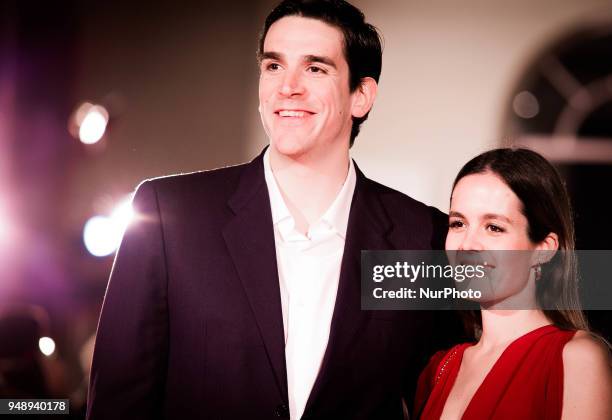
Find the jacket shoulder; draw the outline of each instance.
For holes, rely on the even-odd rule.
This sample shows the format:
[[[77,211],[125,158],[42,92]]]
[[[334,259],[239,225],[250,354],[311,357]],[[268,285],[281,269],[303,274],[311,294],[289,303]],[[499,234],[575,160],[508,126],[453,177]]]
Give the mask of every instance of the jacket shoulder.
[[[435,207],[427,205],[411,197],[406,194],[367,178],[365,179],[369,189],[378,194],[386,208],[391,212],[401,217],[409,217],[421,219],[431,219],[438,223],[443,219],[446,224],[447,215]]]
[[[149,183],[156,187],[166,188],[170,187],[187,185],[190,186],[200,184],[207,184],[226,183],[232,180],[238,180],[243,171],[250,163],[240,164],[217,168],[213,169],[168,175],[151,178],[143,180],[140,184]]]
[[[249,163],[241,164],[208,170],[162,176],[144,180],[137,186],[137,191],[149,188],[153,189],[159,197],[168,198],[174,198],[187,197],[195,195],[202,196],[202,193],[210,199],[214,199],[214,197],[225,198],[235,190],[243,172]]]
[[[420,245],[432,249],[444,249],[444,245],[448,228],[448,219],[447,215],[433,206],[429,206],[401,192],[372,180],[366,178],[366,185],[368,189],[379,197],[383,206],[389,217],[402,235],[407,235],[406,238],[411,238],[410,246]]]

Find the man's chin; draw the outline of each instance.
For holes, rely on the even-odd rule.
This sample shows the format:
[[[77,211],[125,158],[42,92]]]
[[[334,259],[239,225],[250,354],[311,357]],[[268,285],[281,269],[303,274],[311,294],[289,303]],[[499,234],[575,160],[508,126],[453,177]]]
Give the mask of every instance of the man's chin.
[[[273,147],[278,154],[288,157],[293,158],[297,158],[304,155],[308,152],[308,148],[304,143],[306,142],[296,139],[278,139],[271,142],[271,147]]]

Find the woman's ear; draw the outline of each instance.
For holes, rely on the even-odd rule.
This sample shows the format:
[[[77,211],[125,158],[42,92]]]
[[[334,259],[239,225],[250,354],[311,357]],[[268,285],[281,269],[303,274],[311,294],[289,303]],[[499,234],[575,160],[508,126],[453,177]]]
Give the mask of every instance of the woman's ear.
[[[535,251],[536,249],[535,258],[534,265],[541,265],[549,262],[554,256],[559,248],[559,239],[556,233],[551,232],[536,246]]]
[[[363,77],[357,89],[352,94],[352,103],[351,114],[353,117],[360,118],[366,115],[371,109],[375,100],[378,86],[376,81],[370,77]]]
[[[557,234],[553,232],[551,232],[545,237],[543,241],[542,241],[537,245],[536,249],[543,250],[555,251],[558,250],[559,246],[559,239]]]

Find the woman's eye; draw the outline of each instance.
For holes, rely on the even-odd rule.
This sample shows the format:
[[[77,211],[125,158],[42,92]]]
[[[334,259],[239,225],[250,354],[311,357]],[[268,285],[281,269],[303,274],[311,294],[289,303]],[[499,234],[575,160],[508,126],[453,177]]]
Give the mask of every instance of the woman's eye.
[[[495,233],[501,233],[505,232],[505,228],[504,230],[503,228],[493,224],[491,224],[487,226],[487,229]]]

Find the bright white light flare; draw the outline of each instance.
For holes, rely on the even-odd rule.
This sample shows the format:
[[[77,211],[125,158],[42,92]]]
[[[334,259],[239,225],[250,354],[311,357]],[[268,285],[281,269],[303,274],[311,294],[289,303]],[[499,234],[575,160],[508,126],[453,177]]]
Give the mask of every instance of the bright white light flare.
[[[109,217],[101,216],[95,216],[89,219],[86,223],[84,229],[83,237],[86,248],[93,255],[99,257],[105,257],[115,252],[119,246],[125,230],[133,217],[133,212],[131,204],[131,196],[119,202]]]
[[[39,348],[42,353],[46,356],[49,356],[53,354],[56,346],[54,340],[49,337],[41,337],[39,340]]]
[[[123,200],[116,206],[111,215],[111,219],[113,223],[121,230],[121,236],[132,219],[134,214],[132,207],[132,197],[130,196]]]
[[[104,107],[97,105],[90,105],[86,111],[84,116],[79,125],[79,140],[85,144],[93,144],[99,141],[104,135],[107,126],[109,114]]]

